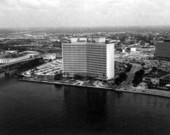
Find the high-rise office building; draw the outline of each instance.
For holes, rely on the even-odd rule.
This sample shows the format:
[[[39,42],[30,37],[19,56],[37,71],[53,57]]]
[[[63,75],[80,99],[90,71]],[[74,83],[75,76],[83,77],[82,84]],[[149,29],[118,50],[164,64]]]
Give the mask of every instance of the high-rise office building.
[[[94,75],[99,79],[105,80],[114,78],[114,44],[107,44],[103,41],[105,40],[96,40],[96,38],[95,37],[95,41],[87,42],[89,40],[82,40],[85,42],[79,42],[80,40],[74,38],[74,39],[70,40],[75,42],[67,43],[63,43],[62,46],[62,52],[63,62],[64,72],[73,75],[77,73],[86,73]]]

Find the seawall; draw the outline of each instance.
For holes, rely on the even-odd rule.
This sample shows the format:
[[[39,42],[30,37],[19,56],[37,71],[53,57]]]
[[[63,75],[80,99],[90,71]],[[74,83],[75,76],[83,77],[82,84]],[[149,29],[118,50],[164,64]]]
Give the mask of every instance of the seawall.
[[[137,88],[127,89],[121,88],[117,89],[107,88],[99,87],[91,86],[87,86],[77,85],[65,83],[57,82],[40,81],[35,80],[21,79],[17,79],[20,81],[30,82],[35,83],[41,83],[55,85],[69,86],[78,87],[91,88],[105,90],[119,92],[133,93],[140,94],[148,95],[157,96],[163,97],[170,98],[170,91],[166,91],[153,89],[141,89]]]
[[[166,97],[170,98],[170,91],[159,90],[153,89],[140,89],[136,88],[130,89],[118,88],[120,89],[116,89],[116,91],[126,92],[131,93],[135,93],[149,95],[158,96],[162,97]]]

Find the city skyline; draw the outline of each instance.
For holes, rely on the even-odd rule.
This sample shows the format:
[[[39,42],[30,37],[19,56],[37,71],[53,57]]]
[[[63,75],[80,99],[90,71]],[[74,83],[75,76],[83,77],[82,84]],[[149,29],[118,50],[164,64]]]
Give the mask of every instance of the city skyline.
[[[13,28],[36,27],[98,27],[111,26],[109,27],[123,26],[127,27],[128,26],[160,26],[169,25],[169,21],[167,17],[170,14],[169,9],[170,3],[168,0],[164,0],[164,3],[160,0],[117,0],[2,0],[0,6],[0,28]]]

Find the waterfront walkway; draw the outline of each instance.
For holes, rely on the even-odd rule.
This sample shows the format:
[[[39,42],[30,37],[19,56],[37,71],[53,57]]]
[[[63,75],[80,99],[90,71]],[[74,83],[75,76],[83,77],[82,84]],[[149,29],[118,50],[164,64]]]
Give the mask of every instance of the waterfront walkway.
[[[128,88],[128,89],[121,87],[122,88],[117,88],[116,91],[125,92],[131,93],[135,93],[149,95],[157,96],[166,97],[170,98],[170,91],[159,90],[153,89],[144,89],[131,86],[131,87]]]
[[[19,80],[21,81],[32,82],[36,83],[40,83],[51,84],[56,85],[71,86],[78,87],[93,88],[97,89],[106,90],[120,92],[134,93],[141,94],[150,95],[164,97],[170,98],[170,91],[157,90],[153,89],[144,89],[138,88],[131,86],[130,85],[128,89],[122,87],[116,88],[115,89],[111,88],[99,87],[99,84],[96,88],[96,86],[87,86],[89,85],[83,86],[85,85],[70,84],[66,82],[60,82],[54,81],[56,82],[42,81],[35,80],[23,79]],[[97,86],[97,83],[96,84]]]

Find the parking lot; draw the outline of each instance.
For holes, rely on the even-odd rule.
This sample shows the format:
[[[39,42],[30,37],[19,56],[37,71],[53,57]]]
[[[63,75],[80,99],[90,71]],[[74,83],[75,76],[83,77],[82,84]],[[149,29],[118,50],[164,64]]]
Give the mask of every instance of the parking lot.
[[[51,62],[47,63],[44,64],[39,66],[34,69],[29,70],[23,73],[22,75],[26,77],[31,77],[32,75],[37,76],[53,76],[57,73],[59,73],[63,71],[62,60],[58,60],[60,59],[56,60],[55,60]]]

